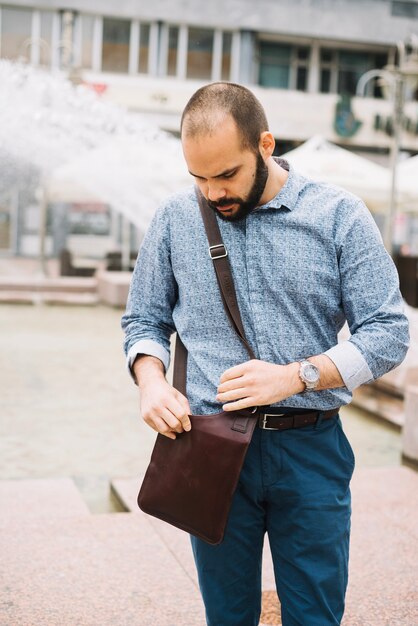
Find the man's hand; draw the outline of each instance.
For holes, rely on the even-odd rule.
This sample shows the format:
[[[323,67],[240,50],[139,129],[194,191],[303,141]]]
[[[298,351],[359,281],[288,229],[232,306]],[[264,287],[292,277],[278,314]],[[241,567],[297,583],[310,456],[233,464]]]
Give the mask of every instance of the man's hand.
[[[221,377],[216,399],[223,403],[223,410],[227,411],[238,410],[255,406],[269,405],[283,400],[304,390],[304,385],[298,375],[299,363],[292,363],[286,366],[274,364],[258,360],[251,360],[227,370]]]
[[[227,411],[238,410],[255,406],[264,406],[282,401],[291,396],[305,391],[305,386],[299,376],[299,362],[294,362],[287,365],[279,365],[257,360],[251,360],[225,371],[221,378],[216,399],[223,403],[223,410]],[[320,354],[309,358],[310,362],[317,366],[320,372],[320,381],[315,391],[337,388],[344,386],[344,382],[337,368],[331,359],[326,354]]]
[[[189,416],[191,412],[187,398],[168,383],[165,379],[163,366],[160,360],[152,356],[141,355],[135,362],[133,368],[140,391],[140,404],[142,417],[147,424],[157,432],[172,439],[176,438],[176,433],[192,430]]]

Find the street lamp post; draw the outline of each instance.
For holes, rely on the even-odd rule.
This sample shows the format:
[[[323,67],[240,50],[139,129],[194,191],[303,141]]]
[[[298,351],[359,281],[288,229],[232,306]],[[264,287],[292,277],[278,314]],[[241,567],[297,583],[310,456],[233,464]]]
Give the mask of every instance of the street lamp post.
[[[398,42],[397,46],[398,54],[398,64],[389,66],[381,70],[371,70],[363,75],[358,82],[357,89],[357,96],[364,96],[367,83],[371,80],[379,78],[389,86],[393,107],[392,138],[390,154],[391,180],[391,186],[388,212],[385,220],[383,240],[389,253],[393,255],[393,234],[396,212],[397,180],[397,169],[399,153],[401,147],[402,133],[404,118],[405,88],[408,80],[418,78],[418,40],[417,36],[411,36],[407,42]]]

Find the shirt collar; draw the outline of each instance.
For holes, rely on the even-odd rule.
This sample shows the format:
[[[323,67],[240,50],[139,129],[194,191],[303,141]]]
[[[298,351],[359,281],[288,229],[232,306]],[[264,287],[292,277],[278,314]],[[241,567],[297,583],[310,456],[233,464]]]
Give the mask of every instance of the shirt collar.
[[[293,167],[285,159],[274,157],[274,160],[284,169],[288,171],[288,177],[284,185],[272,200],[263,205],[259,206],[256,210],[262,210],[274,208],[276,209],[285,208],[291,211],[295,208],[296,203],[298,199],[301,188],[301,178],[295,171]]]

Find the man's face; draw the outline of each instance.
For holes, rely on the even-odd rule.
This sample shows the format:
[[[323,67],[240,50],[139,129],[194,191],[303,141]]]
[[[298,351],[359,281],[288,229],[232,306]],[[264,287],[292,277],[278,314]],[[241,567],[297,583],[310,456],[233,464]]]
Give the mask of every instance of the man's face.
[[[244,219],[260,202],[268,177],[268,169],[260,153],[256,155],[252,151],[242,148],[240,135],[232,118],[225,118],[214,134],[191,137],[183,137],[183,150],[190,173],[193,175],[200,190],[207,200],[210,207],[218,214],[221,219],[228,221],[236,221]]]

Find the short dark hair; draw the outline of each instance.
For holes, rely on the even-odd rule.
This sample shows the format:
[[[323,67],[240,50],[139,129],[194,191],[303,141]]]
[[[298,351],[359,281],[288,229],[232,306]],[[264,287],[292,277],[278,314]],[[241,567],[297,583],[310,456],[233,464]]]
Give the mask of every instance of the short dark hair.
[[[181,120],[181,131],[183,135],[183,128],[188,136],[213,133],[218,126],[220,115],[230,115],[234,120],[241,135],[243,148],[257,152],[261,133],[269,130],[266,114],[260,102],[250,90],[239,84],[224,82],[217,82],[205,86],[197,90],[188,102],[183,112]]]

